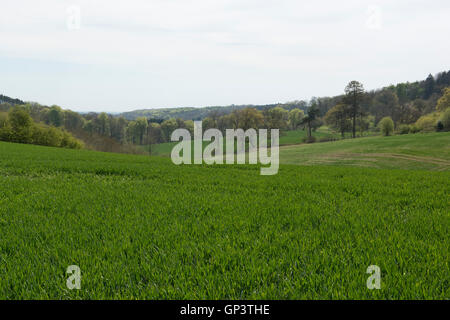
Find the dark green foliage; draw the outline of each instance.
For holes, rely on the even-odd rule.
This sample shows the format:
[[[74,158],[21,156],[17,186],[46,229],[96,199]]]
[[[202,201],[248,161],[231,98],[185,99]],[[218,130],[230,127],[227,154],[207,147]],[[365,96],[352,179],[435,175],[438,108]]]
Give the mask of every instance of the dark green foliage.
[[[434,77],[430,74],[426,79],[424,85],[423,99],[427,99],[430,97],[434,90],[435,82]]]
[[[316,142],[316,137],[312,136],[308,136],[304,138],[303,137],[303,142],[306,143],[312,143]]]
[[[57,106],[52,106],[49,111],[48,110],[47,117],[48,121],[47,122],[48,124],[56,127],[60,127],[63,124],[64,120],[64,114],[61,108]]]
[[[308,129],[308,143],[311,143],[315,141],[315,137],[313,140],[312,133],[313,128],[318,127],[315,125],[317,122],[317,118],[319,114],[319,110],[316,104],[314,104],[309,108],[308,108],[306,116],[302,119],[302,123],[306,125]]]
[[[171,132],[177,128],[185,128],[191,131],[193,120],[204,120],[204,128],[217,128],[222,131],[232,128],[277,128],[281,130],[304,128],[310,136],[322,123],[323,118],[329,110],[338,105],[342,107],[345,118],[336,113],[329,120],[329,125],[343,136],[350,130],[355,138],[357,132],[362,137],[366,131],[376,130],[377,123],[384,117],[391,117],[395,125],[415,123],[421,117],[434,111],[439,100],[439,111],[445,111],[446,100],[442,98],[445,88],[450,86],[450,70],[433,76],[428,76],[426,80],[421,81],[401,83],[377,90],[364,93],[361,83],[353,81],[346,89],[346,94],[332,97],[314,97],[309,101],[294,101],[280,104],[258,105],[234,105],[223,107],[185,108],[174,108],[139,110],[124,113],[120,116],[103,113],[95,113],[81,114],[55,106],[49,107],[33,103],[28,103],[0,95],[0,112],[10,110],[14,104],[20,104],[35,122],[48,124],[68,131],[85,142],[88,147],[101,151],[135,152],[133,145],[151,145],[169,142]],[[30,131],[16,132],[16,136],[10,136],[10,131],[4,127],[0,132],[0,139],[19,142],[28,140]],[[309,116],[298,118],[296,122],[289,118],[289,110],[299,109],[306,113],[313,106],[317,111],[312,122]],[[159,126],[150,125],[150,122]]]
[[[5,103],[13,105],[21,105],[25,104],[22,100],[18,99],[11,98],[7,96],[0,94],[0,104],[3,103]]]
[[[352,137],[355,138],[356,136],[356,122],[357,118],[361,113],[361,105],[365,97],[365,91],[361,82],[356,81],[352,81],[345,87],[345,96],[343,100],[346,105],[348,106],[347,111],[349,116],[352,120]]]

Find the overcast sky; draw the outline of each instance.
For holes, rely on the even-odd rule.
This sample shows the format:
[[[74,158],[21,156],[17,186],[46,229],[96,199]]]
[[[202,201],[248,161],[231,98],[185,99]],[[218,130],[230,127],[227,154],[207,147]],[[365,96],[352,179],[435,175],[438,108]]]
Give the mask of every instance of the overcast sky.
[[[143,108],[226,105],[233,104],[264,104],[309,99],[313,96],[330,96],[342,93],[349,80],[360,80],[368,90],[394,83],[424,79],[427,75],[450,69],[450,1],[402,1],[370,1],[228,0],[131,0],[123,1],[101,0],[2,0],[0,10],[0,94],[49,105],[55,104],[78,111],[102,111],[117,112]]]

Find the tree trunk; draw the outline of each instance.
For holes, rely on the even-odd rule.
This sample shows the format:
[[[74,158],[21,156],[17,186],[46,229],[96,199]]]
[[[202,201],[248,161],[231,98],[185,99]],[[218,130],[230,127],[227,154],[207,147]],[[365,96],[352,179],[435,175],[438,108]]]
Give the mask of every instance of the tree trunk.
[[[354,139],[356,136],[356,114],[354,114],[353,117],[352,131],[352,135]]]

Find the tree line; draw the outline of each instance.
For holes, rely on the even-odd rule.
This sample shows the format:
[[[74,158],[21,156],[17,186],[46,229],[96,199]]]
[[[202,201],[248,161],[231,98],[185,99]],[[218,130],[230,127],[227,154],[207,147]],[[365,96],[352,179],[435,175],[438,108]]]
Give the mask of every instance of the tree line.
[[[41,124],[35,123],[27,111],[23,108],[17,105],[8,112],[0,112],[0,140],[4,141],[20,143],[34,144],[46,146],[62,147],[66,148],[79,149],[83,147],[83,143],[74,137],[67,131],[54,127]]]
[[[313,132],[324,124],[344,136],[349,132],[353,138],[367,131],[381,130],[381,120],[385,118],[391,119],[393,128],[401,133],[437,130],[449,130],[448,121],[446,115],[450,92],[450,71],[440,73],[435,76],[429,75],[425,80],[388,86],[378,90],[366,91],[360,82],[352,81],[344,88],[342,96],[313,98],[309,101],[294,101],[283,104],[259,106],[232,106],[228,108],[201,108],[209,111],[198,118],[186,119],[171,117],[166,119],[141,116],[129,121],[122,115],[117,116],[105,113],[92,113],[82,114],[56,106],[44,106],[37,103],[23,101],[0,95],[1,140],[52,145],[64,145],[66,140],[79,142],[71,145],[79,147],[81,139],[87,147],[102,151],[125,152],[140,152],[134,146],[169,142],[171,133],[178,128],[184,128],[193,132],[194,124],[193,120],[203,120],[203,129],[216,128],[225,133],[225,129],[276,128],[282,131],[299,129],[306,130],[309,143],[314,141]],[[18,113],[25,118],[25,112],[30,118],[23,122],[29,128],[23,131],[12,125]],[[190,115],[196,115],[192,108],[186,108]],[[186,115],[176,111],[171,114]]]

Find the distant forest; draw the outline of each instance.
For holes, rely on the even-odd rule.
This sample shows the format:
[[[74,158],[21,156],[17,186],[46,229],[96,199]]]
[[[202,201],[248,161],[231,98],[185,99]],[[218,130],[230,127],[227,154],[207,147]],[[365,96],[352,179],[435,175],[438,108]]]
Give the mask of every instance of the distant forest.
[[[430,74],[427,78],[421,81],[401,83],[370,91],[365,91],[363,85],[355,80],[351,82],[345,87],[343,83],[343,94],[338,96],[314,98],[308,101],[297,101],[266,105],[235,105],[219,107],[150,109],[127,112],[117,115],[94,112],[83,114],[62,108],[56,105],[47,106],[34,102],[27,102],[0,95],[0,140],[78,148],[83,147],[100,151],[135,153],[140,153],[142,149],[135,146],[168,142],[172,131],[178,128],[193,130],[193,120],[203,120],[203,129],[212,128],[223,130],[227,128],[277,128],[283,130],[303,129],[308,131],[310,138],[313,131],[322,125],[326,125],[339,133],[352,132],[354,137],[364,131],[374,130],[383,118],[390,118],[395,129],[410,132],[437,130],[448,130],[444,114],[450,101],[450,71],[444,71],[434,76]],[[26,130],[21,127],[22,123],[27,124]]]
[[[194,108],[192,107],[145,109],[131,111],[119,114],[128,120],[134,120],[140,117],[145,117],[149,119],[155,119],[164,120],[172,118],[179,118],[185,120],[201,120],[209,116],[211,112],[218,112],[223,114],[227,114],[239,109],[250,108],[254,108],[261,111],[279,106],[289,111],[296,108],[306,111],[312,104],[316,103],[322,116],[342,99],[343,95],[331,97],[314,97],[309,101],[301,100],[283,103],[262,105],[245,105],[215,106]],[[430,74],[425,80],[413,82],[400,83],[396,85],[392,85],[379,89],[367,92],[369,98],[364,104],[364,108],[372,111],[378,107],[377,98],[388,92],[394,93],[397,97],[399,105],[413,102],[421,109],[425,108],[425,111],[431,112],[437,101],[442,94],[442,89],[450,85],[450,71],[445,71],[433,76]],[[391,96],[388,99],[395,98]]]

